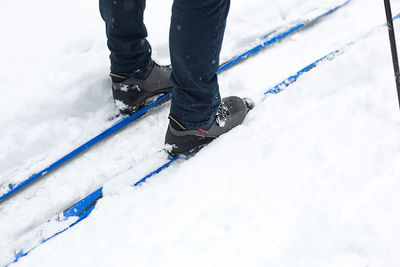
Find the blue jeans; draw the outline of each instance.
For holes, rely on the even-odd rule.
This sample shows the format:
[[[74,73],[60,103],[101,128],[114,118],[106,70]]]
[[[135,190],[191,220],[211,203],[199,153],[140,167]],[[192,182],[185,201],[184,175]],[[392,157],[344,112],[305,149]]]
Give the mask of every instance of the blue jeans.
[[[219,66],[219,57],[229,8],[230,0],[174,0],[172,11],[169,40],[172,70],[171,81],[174,84],[170,115],[188,128],[200,128],[210,124],[214,119],[221,100],[216,72]],[[150,70],[153,64],[151,57],[151,45],[146,41],[147,31],[143,21],[143,14],[145,7],[145,0],[100,0],[100,10],[102,17],[106,24],[107,43],[110,50],[111,72],[122,76],[139,78],[145,76]]]

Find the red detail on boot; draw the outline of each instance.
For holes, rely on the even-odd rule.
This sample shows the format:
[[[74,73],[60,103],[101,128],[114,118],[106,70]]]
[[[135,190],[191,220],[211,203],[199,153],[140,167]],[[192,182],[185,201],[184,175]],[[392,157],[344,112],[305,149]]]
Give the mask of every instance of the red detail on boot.
[[[199,129],[197,130],[203,133],[206,133],[207,131],[202,129]]]

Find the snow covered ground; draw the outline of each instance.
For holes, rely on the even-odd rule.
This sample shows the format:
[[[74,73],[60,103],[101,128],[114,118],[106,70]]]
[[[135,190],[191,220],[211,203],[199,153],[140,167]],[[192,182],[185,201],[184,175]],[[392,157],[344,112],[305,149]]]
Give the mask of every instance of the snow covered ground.
[[[386,29],[382,29],[349,48],[342,56],[308,73],[280,94],[269,97],[250,113],[244,124],[202,150],[195,158],[166,170],[138,188],[129,187],[166,158],[161,151],[167,123],[168,105],[109,139],[0,206],[0,266],[9,262],[23,235],[105,183],[105,196],[86,220],[21,259],[15,266],[264,266],[400,266],[400,215],[398,211],[400,183],[400,117]],[[105,44],[104,27],[99,15],[96,1],[61,0],[20,1],[4,0],[0,15],[2,30],[0,64],[0,186],[26,178],[112,124],[110,120],[116,112],[113,106],[108,75],[108,52]],[[326,53],[338,48],[359,35],[384,22],[383,2],[371,0],[353,0],[350,4],[317,24],[283,41],[220,76],[221,94],[225,96],[233,94],[260,99],[264,91]],[[252,1],[233,1],[222,56],[226,60],[256,38],[317,8],[336,4],[337,0],[256,0]],[[168,64],[168,29],[171,1],[148,1],[145,18],[156,61]],[[392,1],[394,13],[400,12],[400,0]]]

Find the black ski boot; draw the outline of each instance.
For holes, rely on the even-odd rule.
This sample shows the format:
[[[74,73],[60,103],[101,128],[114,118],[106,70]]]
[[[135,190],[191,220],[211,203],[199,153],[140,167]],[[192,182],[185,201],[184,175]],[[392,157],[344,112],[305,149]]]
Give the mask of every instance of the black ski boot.
[[[217,112],[215,120],[208,126],[201,129],[187,129],[172,117],[169,117],[170,121],[165,138],[166,149],[170,156],[175,157],[181,154],[193,154],[199,151],[203,147],[221,135],[229,131],[243,122],[249,110],[253,109],[255,105],[253,101],[247,98],[240,98],[236,96],[230,96],[222,100]]]
[[[126,114],[130,115],[136,112],[141,108],[150,103],[156,100],[160,96],[172,92],[172,85],[169,80],[172,70],[170,66],[161,66],[155,63],[154,63],[153,67],[146,77],[142,79],[128,78],[114,74],[110,74],[113,83],[112,86],[112,90],[115,104],[122,114]]]

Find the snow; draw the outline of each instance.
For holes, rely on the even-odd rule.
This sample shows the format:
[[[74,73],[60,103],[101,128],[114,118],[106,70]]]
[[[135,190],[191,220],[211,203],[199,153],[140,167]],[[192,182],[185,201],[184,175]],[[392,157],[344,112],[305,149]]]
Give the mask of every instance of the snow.
[[[244,124],[205,148],[194,158],[174,165],[135,189],[131,185],[166,161],[163,147],[169,104],[112,137],[43,179],[12,199],[0,204],[0,266],[8,263],[17,249],[31,246],[37,238],[61,229],[70,222],[57,223],[53,216],[104,184],[104,197],[89,217],[61,235],[42,245],[14,266],[246,266],[399,266],[400,216],[398,212],[400,160],[400,120],[387,33],[384,27],[352,46],[334,60],[320,65],[279,94],[270,96],[260,103],[263,92],[315,60],[384,22],[383,2],[370,0],[353,0],[350,4],[322,21],[266,50],[220,76],[221,95],[227,96],[232,94],[254,98],[259,104],[249,114]],[[3,27],[0,60],[0,184],[22,181],[112,124],[115,113],[108,74],[109,64],[103,25],[95,1],[4,1],[5,8],[0,10],[0,22]],[[297,18],[317,11],[315,7],[329,7],[339,2],[332,0],[283,1],[269,0],[233,1],[221,58],[227,59],[264,34]],[[145,17],[155,58],[159,63],[169,63],[168,32],[171,0],[148,1]],[[392,1],[394,15],[400,11],[400,1]],[[52,217],[51,223],[43,226]]]

